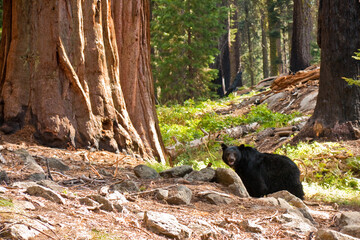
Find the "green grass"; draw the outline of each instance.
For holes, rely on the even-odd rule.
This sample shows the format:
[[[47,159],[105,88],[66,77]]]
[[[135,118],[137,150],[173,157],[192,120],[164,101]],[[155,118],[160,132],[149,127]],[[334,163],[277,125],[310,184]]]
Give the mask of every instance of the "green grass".
[[[119,236],[114,235],[116,234],[111,234],[104,231],[101,231],[96,229],[92,229],[91,232],[92,238],[90,239],[99,240],[116,240],[125,239],[121,237]]]
[[[329,203],[336,203],[344,205],[355,205],[360,206],[360,194],[359,190],[355,190],[350,188],[342,189],[340,189],[334,186],[324,187],[324,186],[317,183],[303,183],[305,194],[306,192],[306,198],[309,199],[326,202]]]
[[[209,100],[202,102],[195,102],[192,100],[185,101],[184,105],[162,106],[157,106],[157,111],[160,125],[160,129],[165,145],[171,145],[175,143],[173,137],[176,137],[177,140],[181,142],[188,142],[204,136],[202,129],[208,132],[216,132],[223,129],[256,122],[260,124],[259,131],[269,127],[282,127],[287,126],[289,121],[301,115],[299,113],[295,113],[288,115],[270,111],[265,104],[257,106],[253,106],[248,114],[243,116],[221,115],[216,113],[215,109],[223,108],[234,102],[241,102],[243,97],[236,97],[232,96],[232,98],[223,99],[214,101]]]
[[[13,207],[14,205],[11,200],[5,199],[0,197],[0,207]]]
[[[360,157],[356,157],[339,143],[328,142],[320,143],[319,142],[307,143],[302,142],[295,146],[286,145],[276,151],[276,153],[286,155],[295,161],[299,167],[302,173],[306,195],[311,198],[328,202],[335,202],[343,204],[355,204],[360,205]]]

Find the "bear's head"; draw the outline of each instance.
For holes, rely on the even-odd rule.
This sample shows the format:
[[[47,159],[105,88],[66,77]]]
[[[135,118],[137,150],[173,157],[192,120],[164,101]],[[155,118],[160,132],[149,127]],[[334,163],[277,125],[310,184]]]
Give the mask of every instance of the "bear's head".
[[[233,168],[234,168],[235,163],[236,161],[240,161],[241,157],[241,150],[245,148],[243,144],[239,146],[228,146],[224,144],[221,144],[221,145],[223,152],[222,158],[225,163],[229,166]]]

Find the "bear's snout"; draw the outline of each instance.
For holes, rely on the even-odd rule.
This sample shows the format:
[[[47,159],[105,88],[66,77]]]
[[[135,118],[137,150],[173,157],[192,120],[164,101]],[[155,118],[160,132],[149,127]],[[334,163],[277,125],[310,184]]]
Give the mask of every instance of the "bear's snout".
[[[227,159],[228,165],[232,167],[234,164],[236,160],[236,157],[234,153],[232,153],[228,155],[226,159]]]

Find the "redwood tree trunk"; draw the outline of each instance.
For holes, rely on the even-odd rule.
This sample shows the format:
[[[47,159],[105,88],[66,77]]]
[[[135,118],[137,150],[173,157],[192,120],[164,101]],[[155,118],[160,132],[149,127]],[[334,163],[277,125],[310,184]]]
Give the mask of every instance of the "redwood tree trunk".
[[[120,0],[113,0],[113,12],[115,24],[116,37],[120,61],[120,80],[123,91],[127,109],[134,126],[141,137],[146,147],[152,149],[153,153],[161,162],[165,162],[164,150],[165,148],[161,136],[155,106],[155,102],[154,87],[150,63],[150,0],[133,1]]]
[[[304,69],[310,66],[311,56],[310,51],[310,47],[312,27],[311,4],[311,0],[294,0],[293,25],[293,30],[291,51],[290,64],[290,69],[293,73]]]
[[[349,0],[346,5],[342,0],[321,0],[319,7],[319,22],[318,43],[321,48],[321,63],[319,92],[316,106],[312,117],[299,135],[298,140],[304,137],[323,138],[334,140],[360,138],[360,133],[359,125],[360,117],[360,87],[352,85],[348,85],[341,77],[348,77],[357,78],[360,74],[360,62],[352,58],[354,52],[360,49],[360,4],[358,0]]]
[[[155,154],[140,137],[133,125],[134,121],[130,118],[126,107],[120,80],[120,73],[129,70],[119,64],[119,57],[110,0],[91,0],[29,1],[22,0],[18,1],[4,1],[4,24],[0,52],[1,79],[0,86],[0,120],[2,124],[1,130],[6,133],[12,133],[27,125],[33,125],[35,129],[35,135],[40,142],[47,145],[57,147],[65,147],[69,145],[77,147],[92,147],[114,151],[125,149],[129,151],[136,151],[146,158],[152,158]],[[133,59],[129,57],[128,61],[139,62],[138,66],[144,71],[144,76],[151,73],[146,72],[147,58]],[[145,93],[136,88],[133,92],[124,92],[136,99],[139,94],[154,94],[150,90]],[[145,19],[148,14],[143,11],[133,15],[134,19]],[[133,51],[148,51],[147,45]],[[125,21],[121,23],[126,29],[129,23]],[[147,77],[144,81],[150,81],[151,77]],[[137,39],[142,40],[141,32]]]

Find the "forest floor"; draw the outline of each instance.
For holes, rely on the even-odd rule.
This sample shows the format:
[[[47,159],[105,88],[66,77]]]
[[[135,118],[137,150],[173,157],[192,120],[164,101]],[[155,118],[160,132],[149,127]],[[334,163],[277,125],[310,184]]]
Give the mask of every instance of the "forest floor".
[[[276,207],[263,199],[249,198],[241,198],[229,193],[226,187],[214,182],[189,182],[182,178],[147,180],[137,178],[132,168],[145,162],[130,156],[103,151],[91,151],[83,149],[62,149],[50,148],[39,145],[32,137],[33,128],[26,128],[12,135],[1,135],[0,146],[0,152],[5,161],[0,166],[0,172],[5,170],[8,182],[2,181],[0,188],[0,236],[13,226],[23,224],[29,230],[28,239],[168,239],[165,235],[155,233],[144,221],[144,212],[151,211],[172,214],[180,224],[187,226],[197,225],[203,227],[199,230],[194,226],[190,239],[313,239],[316,230],[304,230],[288,224],[281,220],[281,216],[285,214],[287,209]],[[13,187],[15,182],[29,181],[30,170],[25,165],[17,153],[21,149],[26,150],[47,173],[47,168],[43,159],[50,158],[60,159],[70,170],[62,171],[51,168],[51,174],[54,182],[62,188],[58,191],[65,200],[61,203],[57,203],[38,196],[30,195],[25,192],[25,188]],[[80,204],[79,199],[87,196],[100,195],[106,186],[122,182],[129,179],[135,181],[140,187],[141,193],[123,192],[126,199],[123,204],[123,211],[106,211],[101,209]],[[360,211],[360,206],[330,204],[312,200],[305,197],[305,203],[309,209],[315,221],[315,229],[327,229],[340,230],[336,219],[339,213],[349,211]],[[171,205],[164,201],[157,198],[153,189],[164,188],[180,184],[188,187],[194,193],[190,205]],[[227,204],[212,204],[203,200],[200,193],[205,191],[214,191],[230,195],[232,202]],[[340,143],[356,155],[360,156],[360,140]],[[260,230],[250,230],[241,223],[245,220],[260,226]],[[212,235],[202,233],[205,228],[211,229]],[[274,145],[269,145],[266,150],[272,149]],[[3,235],[3,239],[11,238]],[[27,239],[23,236],[18,239]]]

